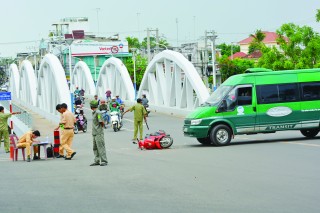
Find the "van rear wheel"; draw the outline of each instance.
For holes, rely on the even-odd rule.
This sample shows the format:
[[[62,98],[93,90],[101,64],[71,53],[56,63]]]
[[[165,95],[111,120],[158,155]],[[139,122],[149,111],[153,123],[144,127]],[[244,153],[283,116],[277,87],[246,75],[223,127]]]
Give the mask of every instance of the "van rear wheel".
[[[319,132],[320,130],[318,129],[307,129],[303,130],[300,130],[303,136],[304,135],[306,137],[311,138],[315,137]]]
[[[207,138],[197,138],[198,142],[204,145],[211,145],[211,142],[209,137],[205,137]]]
[[[210,139],[213,144],[217,146],[225,146],[230,144],[232,133],[231,129],[227,126],[223,124],[219,124],[211,129],[210,135]]]

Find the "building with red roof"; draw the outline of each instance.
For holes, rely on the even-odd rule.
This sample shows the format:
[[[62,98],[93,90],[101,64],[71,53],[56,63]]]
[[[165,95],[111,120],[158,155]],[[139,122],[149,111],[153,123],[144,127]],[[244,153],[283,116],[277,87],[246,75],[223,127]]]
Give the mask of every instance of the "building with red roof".
[[[265,35],[265,37],[263,41],[262,41],[267,47],[271,47],[275,46],[278,50],[279,49],[279,45],[278,45],[276,40],[279,36],[274,32],[263,31],[263,32]],[[238,43],[240,46],[240,52],[244,52],[244,53],[248,54],[249,50],[250,43],[253,41],[253,37],[251,36],[247,38],[238,42]],[[288,40],[287,38],[284,39]]]

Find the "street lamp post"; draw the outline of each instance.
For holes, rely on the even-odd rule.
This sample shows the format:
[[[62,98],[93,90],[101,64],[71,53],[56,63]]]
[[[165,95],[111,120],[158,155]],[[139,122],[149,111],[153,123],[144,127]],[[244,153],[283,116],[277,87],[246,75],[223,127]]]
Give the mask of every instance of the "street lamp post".
[[[72,71],[71,56],[71,45],[74,39],[72,38],[74,37],[69,37],[65,39],[65,40],[69,47],[69,67],[70,83],[70,90],[71,92],[73,88],[72,87],[73,80],[72,77]]]
[[[138,48],[131,48],[133,60],[134,75],[134,89],[135,97],[134,95],[136,101],[136,67],[135,62],[136,58],[135,57],[135,53],[137,49]]]

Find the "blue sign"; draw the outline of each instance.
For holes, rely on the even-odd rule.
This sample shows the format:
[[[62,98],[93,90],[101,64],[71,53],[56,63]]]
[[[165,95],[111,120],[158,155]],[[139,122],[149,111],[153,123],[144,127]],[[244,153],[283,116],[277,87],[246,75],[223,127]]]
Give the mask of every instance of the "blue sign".
[[[11,100],[11,92],[0,92],[0,101]]]

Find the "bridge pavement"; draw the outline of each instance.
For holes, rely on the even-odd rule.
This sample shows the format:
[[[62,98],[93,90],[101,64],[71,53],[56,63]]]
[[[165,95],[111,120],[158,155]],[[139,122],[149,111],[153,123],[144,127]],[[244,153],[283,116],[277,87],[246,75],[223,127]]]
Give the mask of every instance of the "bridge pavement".
[[[234,141],[229,147],[219,147],[203,146],[197,143],[195,139],[184,137],[182,131],[183,119],[156,113],[151,113],[148,119],[150,132],[160,129],[164,129],[174,137],[174,143],[171,149],[142,151],[129,142],[133,132],[132,113],[126,113],[124,123],[124,128],[119,132],[114,132],[110,129],[105,129],[105,138],[107,146],[107,154],[110,164],[106,167],[89,167],[93,159],[91,136],[91,121],[90,110],[85,110],[89,120],[89,131],[85,133],[80,133],[75,136],[73,147],[77,152],[73,160],[67,161],[60,159],[41,160],[28,163],[20,161],[14,163],[7,160],[0,162],[0,171],[2,179],[0,183],[0,212],[9,213],[22,212],[27,213],[44,212],[82,212],[86,213],[97,212],[276,212],[319,212],[318,198],[320,194],[319,168],[318,163],[320,159],[320,137],[308,141],[297,132],[281,132],[269,135],[238,136]],[[55,125],[41,118],[35,118],[34,127],[41,131],[42,135],[51,134]],[[0,156],[8,157],[1,148]]]

